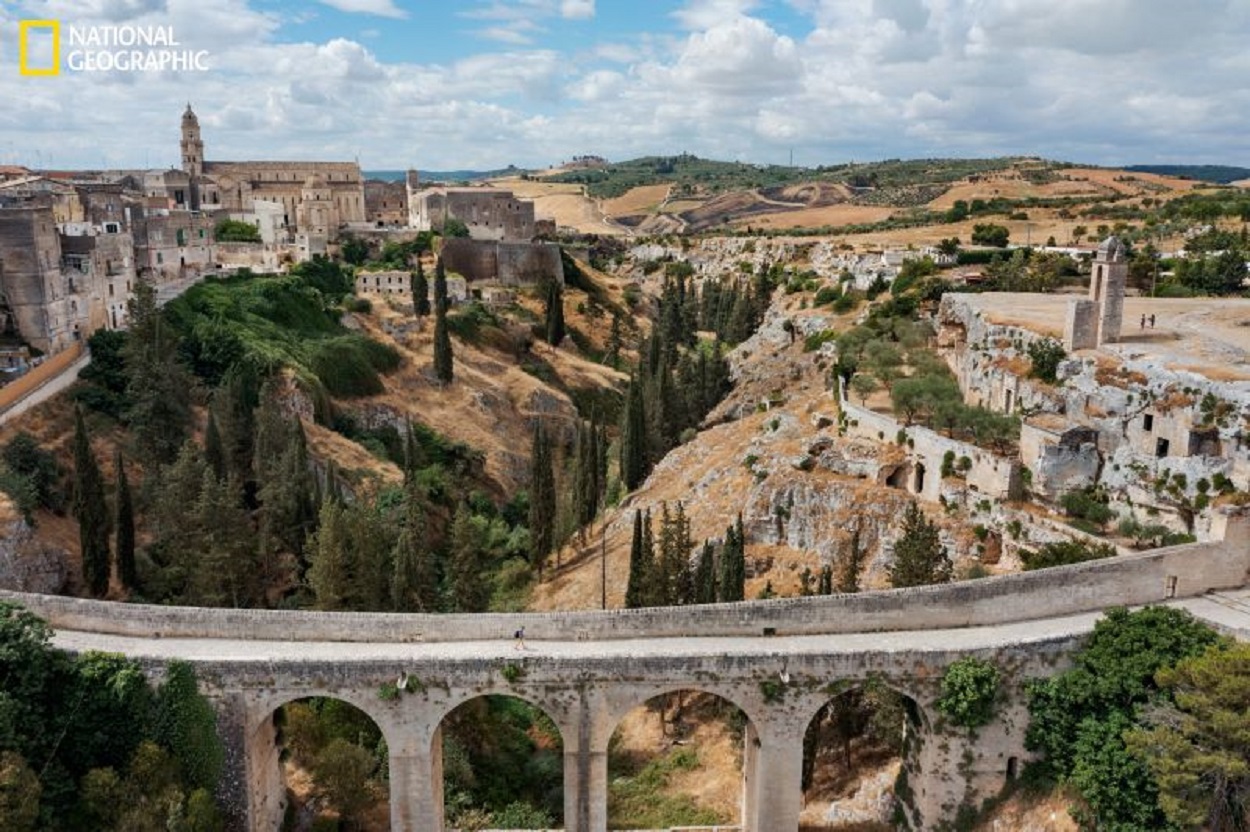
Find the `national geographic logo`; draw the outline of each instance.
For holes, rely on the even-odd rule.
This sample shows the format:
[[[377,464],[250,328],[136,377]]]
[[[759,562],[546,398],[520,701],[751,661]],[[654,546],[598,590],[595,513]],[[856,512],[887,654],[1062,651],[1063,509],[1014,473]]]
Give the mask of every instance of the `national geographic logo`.
[[[55,20],[24,20],[19,22],[19,73],[24,76],[55,76],[60,74],[60,22]],[[32,66],[32,40],[36,41],[36,52],[42,51],[39,46],[50,46],[50,59],[46,58],[42,65]]]
[[[63,68],[71,72],[203,72],[208,70],[208,51],[183,48],[172,26],[149,26],[133,25],[111,26],[67,26],[68,48],[62,61],[62,26],[59,20],[25,20],[19,22],[19,73],[24,76],[59,76]]]

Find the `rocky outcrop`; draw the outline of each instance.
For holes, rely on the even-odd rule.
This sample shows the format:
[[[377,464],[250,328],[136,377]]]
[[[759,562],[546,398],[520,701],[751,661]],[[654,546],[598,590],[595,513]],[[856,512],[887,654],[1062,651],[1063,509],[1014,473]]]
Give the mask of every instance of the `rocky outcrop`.
[[[0,588],[17,591],[57,595],[64,587],[68,576],[68,554],[61,549],[36,541],[33,528],[25,521],[7,496],[0,492]]]

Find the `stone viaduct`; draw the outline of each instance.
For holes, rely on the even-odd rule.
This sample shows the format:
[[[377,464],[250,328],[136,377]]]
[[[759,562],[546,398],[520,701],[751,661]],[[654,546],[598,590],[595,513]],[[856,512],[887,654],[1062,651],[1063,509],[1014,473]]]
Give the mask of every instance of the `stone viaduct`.
[[[998,792],[1026,759],[1023,685],[1030,679],[1053,674],[1107,606],[1171,603],[1183,606],[1217,626],[1249,639],[1250,635],[1250,546],[1250,518],[1221,513],[1224,539],[1048,570],[933,587],[833,596],[666,609],[509,615],[447,616],[206,609],[113,604],[61,597],[0,593],[46,618],[56,630],[55,644],[71,651],[104,650],[134,657],[155,675],[172,659],[192,661],[215,704],[229,757],[221,791],[236,830],[280,829],[285,800],[274,715],[282,705],[304,697],[331,696],[358,706],[380,726],[389,751],[391,829],[397,832],[444,831],[441,722],[458,705],[485,694],[512,695],[540,707],[558,727],[563,739],[565,828],[571,832],[603,832],[607,827],[608,743],[625,713],[662,693],[691,689],[716,694],[741,708],[747,719],[743,754],[742,827],[745,832],[793,832],[798,829],[803,736],[815,713],[832,698],[872,678],[905,695],[909,721],[900,798],[913,829],[933,829]],[[935,706],[943,669],[964,656],[980,656],[1000,667],[1004,693],[994,721],[972,733],[945,724]],[[519,651],[509,637],[524,625],[528,644]]]

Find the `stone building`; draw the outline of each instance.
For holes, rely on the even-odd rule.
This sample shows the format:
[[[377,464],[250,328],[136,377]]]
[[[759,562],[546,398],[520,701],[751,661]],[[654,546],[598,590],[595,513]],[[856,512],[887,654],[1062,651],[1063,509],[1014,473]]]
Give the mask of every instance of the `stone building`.
[[[409,219],[408,187],[405,181],[387,181],[371,179],[364,182],[364,194],[366,210],[366,220],[375,227],[406,227]]]
[[[232,213],[251,213],[255,201],[275,202],[282,206],[284,223],[291,233],[306,237],[305,245],[315,250],[334,240],[342,226],[366,222],[366,213],[363,177],[356,162],[212,161],[206,159],[198,118],[189,104],[181,120],[181,148],[182,168],[190,180],[190,209],[205,211],[221,210]]]
[[[409,197],[410,226],[422,230],[442,231],[445,221],[455,218],[463,222],[473,240],[529,242],[534,236],[535,219],[533,201],[516,199],[511,191],[492,188],[447,188],[439,187],[423,190]]]
[[[57,224],[53,195],[47,193],[27,196],[0,196],[0,315],[26,343],[45,353],[56,353],[84,339],[97,329],[125,325],[125,307],[135,280],[134,242],[127,216],[117,204],[118,220]],[[97,215],[108,216],[108,212],[99,208]]]

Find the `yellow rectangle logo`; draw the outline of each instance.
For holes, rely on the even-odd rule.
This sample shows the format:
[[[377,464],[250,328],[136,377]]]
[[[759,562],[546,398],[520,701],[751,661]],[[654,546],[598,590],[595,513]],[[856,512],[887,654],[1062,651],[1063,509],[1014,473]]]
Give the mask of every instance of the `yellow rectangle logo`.
[[[24,20],[19,22],[19,71],[22,76],[55,76],[60,74],[60,22],[56,20]],[[51,62],[49,66],[30,67],[30,61],[29,36],[32,29],[41,30],[49,30],[51,37]]]

